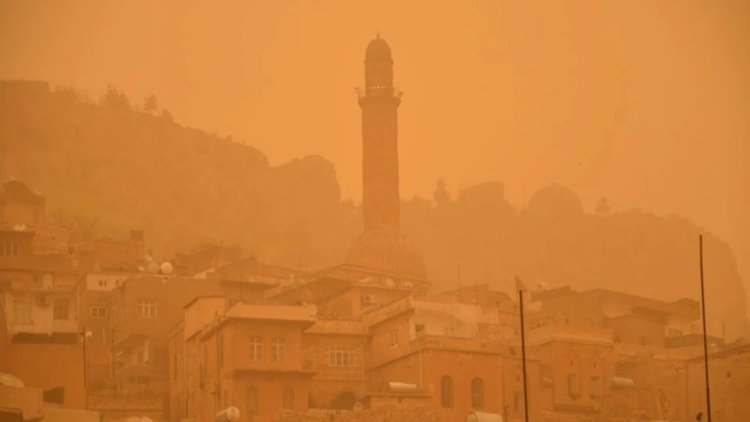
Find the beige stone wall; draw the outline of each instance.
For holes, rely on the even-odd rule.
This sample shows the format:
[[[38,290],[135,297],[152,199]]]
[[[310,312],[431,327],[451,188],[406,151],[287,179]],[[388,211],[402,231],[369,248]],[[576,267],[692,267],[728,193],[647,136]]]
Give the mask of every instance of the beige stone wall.
[[[305,413],[286,411],[279,411],[274,422],[391,422],[412,422],[416,421],[425,422],[447,422],[451,419],[446,419],[437,411],[431,409],[419,407],[407,407],[386,406],[378,408],[360,411],[318,411],[312,410]]]
[[[744,346],[741,350],[721,352],[713,355],[709,361],[709,373],[712,403],[711,422],[750,421],[750,346]],[[689,361],[688,368],[687,388],[688,394],[688,414],[693,416],[700,411],[705,412],[706,401],[705,396],[704,366],[702,360],[698,359]]]

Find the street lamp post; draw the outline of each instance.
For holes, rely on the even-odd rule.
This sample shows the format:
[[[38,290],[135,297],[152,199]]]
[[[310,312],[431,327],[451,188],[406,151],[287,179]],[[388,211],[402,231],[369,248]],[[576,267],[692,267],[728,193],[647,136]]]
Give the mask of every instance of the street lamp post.
[[[87,367],[86,344],[88,338],[91,337],[92,333],[86,330],[85,326],[83,326],[81,331],[82,351],[83,376],[84,398],[84,409],[88,409],[88,384]]]

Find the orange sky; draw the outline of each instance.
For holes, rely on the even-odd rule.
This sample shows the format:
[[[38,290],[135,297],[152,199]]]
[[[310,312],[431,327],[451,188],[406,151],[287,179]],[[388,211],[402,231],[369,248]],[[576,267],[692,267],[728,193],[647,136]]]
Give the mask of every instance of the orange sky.
[[[350,1],[73,1],[0,1],[0,78],[40,79],[78,86],[96,99],[109,82],[121,88],[140,105],[142,97],[153,92],[181,123],[244,140],[262,150],[276,164],[304,154],[320,154],[335,162],[345,197],[358,199],[360,192],[360,120],[353,87],[362,83],[364,47],[377,31],[392,45],[396,82],[405,92],[399,116],[402,196],[430,196],[437,178],[444,177],[451,192],[490,178],[504,183],[509,201],[521,207],[539,187],[556,180],[575,189],[590,211],[600,196],[606,196],[615,211],[638,207],[661,214],[680,213],[732,243],[746,279],[750,281],[750,60],[750,1],[663,0],[545,2],[491,1],[460,2]]]

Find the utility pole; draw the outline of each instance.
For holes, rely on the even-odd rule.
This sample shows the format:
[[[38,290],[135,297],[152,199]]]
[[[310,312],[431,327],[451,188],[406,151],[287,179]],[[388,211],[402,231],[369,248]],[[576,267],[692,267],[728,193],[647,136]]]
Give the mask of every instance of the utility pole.
[[[519,288],[518,292],[519,296],[521,331],[522,364],[523,379],[524,395],[524,408],[525,422],[529,422],[528,399],[527,371],[526,360],[525,334],[524,311],[523,292],[523,288]]]
[[[704,362],[705,372],[706,396],[706,403],[707,407],[706,409],[707,421],[711,422],[711,404],[709,376],[708,353],[707,328],[706,313],[706,307],[704,283],[703,249],[703,242],[702,235],[699,235],[699,248],[700,270],[701,294],[701,303],[703,327]]]

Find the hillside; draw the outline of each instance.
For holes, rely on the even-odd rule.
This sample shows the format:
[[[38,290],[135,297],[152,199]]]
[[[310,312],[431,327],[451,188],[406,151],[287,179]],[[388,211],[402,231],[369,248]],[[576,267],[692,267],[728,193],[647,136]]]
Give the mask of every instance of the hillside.
[[[342,201],[333,165],[322,157],[310,156],[272,167],[263,153],[249,146],[177,124],[165,113],[145,113],[134,109],[116,92],[99,104],[82,100],[71,90],[52,90],[42,82],[0,82],[0,170],[3,180],[18,178],[47,196],[49,212],[57,220],[85,219],[95,225],[100,236],[137,227],[146,231],[148,246],[163,257],[202,241],[236,243],[268,262],[314,269],[338,263],[361,228],[360,209]],[[434,286],[447,289],[461,283],[488,283],[509,292],[517,274],[531,287],[569,284],[578,289],[604,288],[667,300],[699,297],[697,235],[704,230],[677,216],[660,217],[641,210],[610,211],[605,203],[587,213],[574,192],[555,184],[541,189],[524,208],[507,203],[501,183],[489,182],[466,188],[453,198],[439,186],[433,199],[414,198],[402,204],[404,230],[423,252]],[[748,334],[746,293],[728,245],[707,233],[705,238],[708,311],[717,327],[724,323],[728,338]]]
[[[517,274],[530,289],[570,285],[579,290],[601,288],[672,301],[687,297],[698,300],[700,295],[698,234],[703,233],[706,292],[711,332],[720,336],[723,327],[728,338],[748,335],[746,293],[731,251],[727,244],[688,221],[677,216],[661,217],[642,210],[610,211],[603,201],[593,212],[586,212],[577,196],[570,189],[554,184],[540,189],[525,207],[516,209],[504,199],[502,184],[490,182],[464,189],[454,201],[443,194],[436,195],[436,202],[414,199],[406,204],[404,219],[412,238],[425,253],[426,264],[434,276],[433,283],[445,287],[457,287],[459,268],[463,284],[489,282],[510,292],[514,285],[514,278]]]
[[[342,205],[333,165],[321,157],[311,156],[271,167],[266,157],[254,148],[176,124],[166,115],[154,115],[134,110],[125,103],[99,105],[80,100],[71,90],[51,90],[42,82],[3,82],[0,86],[0,136],[2,140],[2,178],[22,180],[48,197],[49,213],[56,218],[85,218],[94,220],[100,235],[139,227],[147,233],[147,243],[161,254],[168,254],[200,241],[238,243],[270,261],[282,261],[312,267],[337,262],[346,242],[336,237],[342,221],[351,219],[352,210]],[[312,239],[324,247],[311,248]]]

